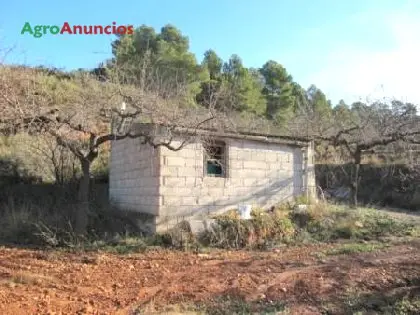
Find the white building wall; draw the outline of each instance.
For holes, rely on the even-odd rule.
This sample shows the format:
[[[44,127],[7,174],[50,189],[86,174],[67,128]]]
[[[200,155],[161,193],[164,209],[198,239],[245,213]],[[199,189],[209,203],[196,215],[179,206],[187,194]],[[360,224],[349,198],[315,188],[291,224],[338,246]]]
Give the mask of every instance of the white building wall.
[[[111,203],[121,209],[154,215],[158,215],[160,195],[159,192],[159,150],[149,145],[144,145],[140,143],[140,139],[126,139],[111,142],[110,170],[109,189],[110,199]]]
[[[178,152],[171,151],[165,148],[161,148],[160,155],[160,194],[162,201],[160,208],[158,222],[159,229],[163,230],[186,218],[199,224],[209,215],[235,208],[240,204],[250,204],[257,207],[268,207],[289,200],[294,196],[304,193],[303,152],[301,148],[297,147],[246,140],[239,140],[227,139],[226,143],[227,165],[227,178],[204,176],[204,149],[200,143],[191,144]]]
[[[141,145],[139,139],[127,139],[112,142],[110,172],[110,198],[112,203],[120,209],[149,214],[156,216],[154,223],[157,231],[162,231],[187,218],[198,230],[209,215],[235,208],[240,204],[250,204],[257,207],[269,207],[288,200],[295,196],[305,193],[306,184],[314,184],[311,150],[304,148],[246,140],[226,139],[227,177],[207,177],[204,173],[204,150],[201,143],[190,144],[179,151],[172,151],[164,147],[156,149],[148,145]],[[312,169],[307,179],[303,170],[308,167]],[[305,155],[309,157],[307,165],[304,160]]]

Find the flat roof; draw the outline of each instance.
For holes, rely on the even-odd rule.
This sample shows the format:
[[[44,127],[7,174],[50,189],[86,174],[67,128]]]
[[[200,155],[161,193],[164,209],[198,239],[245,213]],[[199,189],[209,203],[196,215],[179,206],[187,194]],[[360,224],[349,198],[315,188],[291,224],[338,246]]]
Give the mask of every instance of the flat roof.
[[[173,135],[180,135],[184,134],[192,136],[194,135],[199,136],[206,136],[218,138],[226,138],[239,139],[262,142],[269,143],[289,145],[292,146],[305,147],[312,143],[310,139],[300,137],[286,136],[274,134],[268,134],[244,131],[226,131],[209,128],[190,128],[174,126],[168,126],[149,123],[135,123],[133,126],[134,131],[136,130],[146,132],[154,131],[156,135],[165,135],[165,128],[170,129]]]

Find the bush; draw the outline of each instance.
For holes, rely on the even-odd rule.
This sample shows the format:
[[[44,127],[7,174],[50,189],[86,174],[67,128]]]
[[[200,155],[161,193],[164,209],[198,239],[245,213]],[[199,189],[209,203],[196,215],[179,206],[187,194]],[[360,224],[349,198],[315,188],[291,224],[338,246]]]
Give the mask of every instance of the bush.
[[[414,227],[414,225],[410,223],[402,222],[393,219],[387,215],[379,213],[377,210],[365,210],[365,214],[361,221],[362,225],[361,228],[356,231],[356,235],[358,238],[371,239],[375,239],[380,237],[389,236],[403,236],[410,235]]]
[[[52,185],[41,186],[31,192],[30,187],[22,186],[22,192],[12,190],[9,198],[0,204],[0,238],[0,243],[9,244],[30,245],[56,247],[79,247],[98,240],[107,240],[117,235],[127,234],[135,235],[137,231],[130,224],[128,218],[124,218],[121,212],[116,212],[104,203],[92,201],[90,207],[88,233],[83,239],[75,236],[72,217],[77,203],[64,193],[64,187]]]
[[[172,228],[166,232],[152,236],[150,240],[150,244],[158,246],[169,247],[179,249],[188,250],[199,247],[199,245],[196,236],[192,232],[190,224],[186,221],[182,221]]]
[[[307,210],[290,212],[290,217],[293,223],[300,228],[300,233],[304,232],[309,233],[314,240],[319,241],[331,241],[339,239],[360,239],[369,240],[376,239],[387,236],[400,236],[409,235],[413,229],[413,225],[395,220],[385,214],[379,212],[379,210],[363,209],[357,210],[342,208],[331,208],[331,206],[319,204],[317,205],[309,206]]]
[[[227,215],[222,215],[215,218],[216,222],[212,225],[211,229],[203,234],[200,239],[205,245],[223,248],[265,248],[272,242],[284,241],[292,237],[295,233],[295,229],[292,222],[284,212],[276,211],[269,213],[259,209],[252,211],[252,218],[249,220],[243,220],[230,213]]]

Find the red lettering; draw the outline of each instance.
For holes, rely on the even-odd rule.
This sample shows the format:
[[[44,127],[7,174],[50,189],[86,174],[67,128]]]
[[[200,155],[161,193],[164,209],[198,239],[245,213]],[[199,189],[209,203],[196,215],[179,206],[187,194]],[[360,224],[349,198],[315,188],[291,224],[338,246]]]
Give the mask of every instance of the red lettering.
[[[129,25],[127,28],[127,33],[126,34],[130,35],[134,33],[133,26],[134,25]]]
[[[80,25],[75,25],[74,27],[73,25],[73,30],[74,34],[83,34],[82,31],[82,26]]]
[[[98,30],[99,30],[99,34],[103,34],[103,30],[104,31],[102,26],[98,25],[95,25],[94,28],[94,33],[95,35],[98,34]]]
[[[65,22],[62,27],[61,32],[60,30],[60,34],[64,34],[64,32],[67,32],[69,34],[73,34],[72,30],[68,22]]]
[[[83,30],[84,34],[92,34],[92,26],[83,26]]]
[[[104,30],[105,34],[109,34],[108,35],[112,34],[110,30],[108,30],[112,27],[110,26],[106,26]]]
[[[119,26],[117,29],[117,33],[121,35],[122,35],[126,34],[127,30],[128,29],[124,26]]]
[[[112,22],[113,26],[112,27],[112,34],[117,34],[116,22]]]

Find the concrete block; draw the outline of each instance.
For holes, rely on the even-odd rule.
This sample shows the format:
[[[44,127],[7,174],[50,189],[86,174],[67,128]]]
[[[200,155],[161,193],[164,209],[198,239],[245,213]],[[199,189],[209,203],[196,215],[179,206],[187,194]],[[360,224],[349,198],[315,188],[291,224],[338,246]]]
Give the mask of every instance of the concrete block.
[[[223,196],[224,187],[209,187],[207,190],[207,194],[215,198],[217,198]]]
[[[185,180],[185,185],[188,187],[196,187],[197,185],[196,180],[196,176],[193,176],[193,174],[189,174],[191,175],[185,175],[188,176],[192,176],[194,177],[186,177]]]
[[[185,166],[185,160],[183,157],[175,156],[166,156],[164,160],[164,165],[171,166]]]
[[[265,169],[244,169],[239,175],[240,177],[245,179],[248,178],[257,178],[264,177],[266,176],[266,172]]]
[[[181,204],[187,206],[191,206],[189,205],[193,206],[197,205],[197,198],[195,197],[182,197],[182,201]]]
[[[141,188],[140,192],[145,195],[156,196],[159,194],[159,187],[155,186],[157,187],[149,187],[145,186],[147,187],[142,187],[142,190]]]
[[[251,160],[251,161],[243,161],[244,169],[263,169],[263,170],[267,168],[267,164],[264,160],[260,161]]]
[[[196,158],[198,159],[191,157],[193,158],[184,158],[184,166],[189,167],[203,167],[203,161],[204,160]]]
[[[170,156],[174,157],[178,157],[180,152],[181,151],[174,151],[169,149],[165,147],[161,147],[160,152],[161,156],[165,156],[169,157]]]
[[[195,160],[197,155],[199,154],[198,150],[196,150],[193,148],[188,147],[183,149],[179,151],[178,152],[179,156],[186,158],[193,159]]]
[[[170,166],[164,165],[160,167],[160,176],[166,176],[177,177],[178,175],[178,171],[179,167],[175,166]]]
[[[159,190],[159,193],[164,196],[189,196],[193,195],[192,189],[188,187],[179,187],[173,186],[175,187],[165,186],[161,186]]]
[[[277,162],[268,162],[267,165],[267,169],[270,171],[274,170],[281,169],[282,166],[281,163]]]
[[[243,181],[243,186],[247,187],[251,187],[259,185],[258,184],[258,179],[256,178],[244,178]]]
[[[229,170],[239,170],[243,169],[244,165],[242,160],[230,160],[229,166]]]
[[[163,196],[163,205],[166,206],[177,206],[182,204],[182,199],[180,197],[170,196]]]
[[[266,161],[266,155],[265,153],[258,150],[259,151],[252,151],[251,156],[252,161]]]
[[[185,186],[186,180],[185,182],[185,177],[172,177],[164,176],[163,179],[163,185],[165,186],[176,187]]]
[[[227,196],[234,199],[235,198],[241,198],[250,195],[255,188],[253,187],[229,187],[223,191],[224,196]]]
[[[224,187],[225,185],[225,178],[217,177],[204,177],[203,180],[203,185],[209,187]]]
[[[233,177],[228,179],[226,183],[228,188],[242,186],[244,185],[244,180],[245,179],[234,176]]]
[[[240,160],[250,160],[252,156],[251,153],[251,151],[243,150],[241,150],[237,152],[237,159]]]
[[[214,205],[215,199],[214,197],[206,196],[199,196],[197,200],[198,205],[203,206],[209,206]]]
[[[232,198],[226,196],[222,196],[215,199],[214,204],[217,206],[233,206],[234,200],[233,202]]]
[[[266,159],[264,160],[271,163],[273,162],[277,162],[278,160],[278,154],[277,156],[276,152],[270,152],[266,154]]]
[[[194,176],[192,177],[199,176],[202,171],[202,169],[197,167],[178,167],[178,176],[187,177]]]

